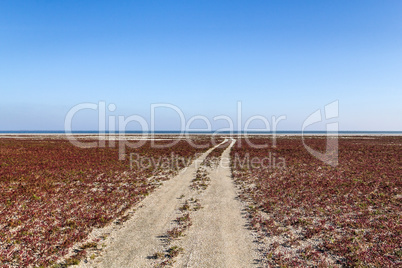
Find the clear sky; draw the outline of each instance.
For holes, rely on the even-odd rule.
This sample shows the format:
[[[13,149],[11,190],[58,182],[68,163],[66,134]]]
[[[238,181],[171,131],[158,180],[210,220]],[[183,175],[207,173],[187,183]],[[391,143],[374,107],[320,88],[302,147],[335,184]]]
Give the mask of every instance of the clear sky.
[[[111,117],[137,115],[149,120],[151,103],[169,103],[179,108],[187,120],[197,114],[211,119],[218,115],[226,115],[236,120],[238,102],[241,102],[243,121],[252,116],[260,115],[271,120],[271,116],[287,116],[278,125],[278,130],[300,130],[304,121],[310,114],[335,100],[339,100],[339,130],[365,130],[402,131],[402,1],[341,0],[333,1],[292,1],[288,0],[268,1],[149,1],[30,1],[2,0],[0,6],[0,130],[63,130],[65,117],[72,107],[85,102],[97,104],[101,101],[115,104],[116,110],[108,113]],[[97,130],[97,111],[85,110],[75,114],[72,127],[76,130]],[[178,116],[172,109],[160,108],[156,112],[157,130],[178,128]],[[134,129],[140,126],[133,122],[127,127]],[[213,129],[224,125],[214,124]],[[325,125],[317,125],[317,130]]]

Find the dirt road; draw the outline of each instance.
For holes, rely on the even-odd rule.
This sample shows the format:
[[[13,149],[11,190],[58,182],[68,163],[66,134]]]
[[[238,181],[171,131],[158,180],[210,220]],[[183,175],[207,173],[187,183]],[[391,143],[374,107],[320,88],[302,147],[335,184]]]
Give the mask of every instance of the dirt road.
[[[182,239],[183,255],[179,257],[174,266],[177,267],[252,267],[256,266],[255,260],[257,259],[256,248],[252,240],[252,236],[250,231],[245,228],[246,220],[241,216],[242,207],[241,203],[236,200],[236,194],[234,185],[232,181],[229,163],[230,158],[229,153],[234,142],[222,153],[220,165],[210,173],[211,183],[200,198],[203,208],[193,216],[193,224],[189,230],[187,235]]]
[[[254,267],[257,256],[256,248],[250,231],[245,228],[246,220],[241,216],[242,206],[236,198],[235,188],[230,176],[229,157],[230,148],[235,143],[234,139],[230,146],[223,152],[220,165],[214,169],[210,170],[210,184],[204,192],[198,193],[189,187],[198,167],[212,149],[203,154],[181,173],[167,182],[161,187],[141,202],[141,206],[136,211],[132,218],[126,222],[122,228],[111,233],[106,242],[106,246],[99,257],[80,264],[81,267],[154,267],[158,263],[151,257],[157,252],[166,251],[166,243],[163,238],[167,231],[172,228],[172,223],[179,213],[179,208],[183,203],[183,198],[197,198],[203,207],[199,210],[191,213],[192,226],[188,228],[185,235],[173,243],[184,250],[173,261],[173,267]]]

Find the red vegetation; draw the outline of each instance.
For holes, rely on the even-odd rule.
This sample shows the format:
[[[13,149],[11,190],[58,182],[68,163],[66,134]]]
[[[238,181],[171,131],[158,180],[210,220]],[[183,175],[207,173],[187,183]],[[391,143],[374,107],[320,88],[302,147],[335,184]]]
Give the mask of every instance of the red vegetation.
[[[231,152],[233,175],[242,192],[241,198],[249,203],[251,225],[260,233],[260,238],[265,244],[265,263],[274,266],[315,266],[319,265],[344,266],[366,266],[386,267],[402,265],[401,259],[402,255],[401,211],[402,193],[402,137],[344,137],[339,139],[339,164],[336,168],[327,165],[310,155],[303,146],[300,138],[285,138],[278,138],[276,148],[254,149],[242,139],[240,147],[235,144]],[[267,157],[270,152],[277,158],[282,157],[286,160],[286,166],[266,168],[241,165],[234,158],[243,159],[249,154],[249,159]],[[325,149],[325,138],[314,137],[307,140],[310,147]],[[270,140],[266,138],[251,140],[255,143],[261,144]]]
[[[129,157],[124,161],[118,161],[118,148],[97,148],[82,149],[74,146],[67,140],[46,140],[0,139],[0,264],[7,266],[49,265],[56,262],[61,256],[65,255],[73,244],[86,238],[92,228],[103,226],[120,216],[130,207],[134,205],[155,188],[159,181],[163,180],[193,160],[194,155],[206,149],[195,149],[185,141],[181,141],[175,145],[164,149],[152,148],[149,142],[137,149],[127,149],[127,154],[134,152],[145,158],[158,160],[161,156],[170,159],[180,159],[169,165],[150,165],[143,169],[135,164],[131,170]],[[157,141],[161,144],[169,141]],[[146,179],[153,175],[153,179]]]

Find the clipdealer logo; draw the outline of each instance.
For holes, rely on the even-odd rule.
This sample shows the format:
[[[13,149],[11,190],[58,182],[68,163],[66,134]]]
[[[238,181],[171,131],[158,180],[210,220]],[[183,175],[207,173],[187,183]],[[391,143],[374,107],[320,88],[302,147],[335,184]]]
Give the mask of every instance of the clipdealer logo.
[[[106,105],[106,101],[101,101],[97,103],[83,103],[76,105],[70,109],[66,115],[64,125],[65,133],[69,141],[74,145],[81,148],[106,147],[106,140],[109,147],[116,147],[116,142],[119,149],[119,160],[124,160],[126,157],[126,148],[139,148],[149,141],[154,148],[165,148],[176,145],[180,139],[186,139],[190,145],[196,148],[207,148],[208,144],[194,144],[189,133],[196,131],[204,131],[212,135],[212,144],[217,145],[216,141],[214,137],[223,133],[238,137],[238,141],[245,140],[249,146],[258,149],[264,149],[270,146],[276,148],[277,126],[281,121],[286,120],[287,116],[283,115],[277,117],[273,115],[270,119],[260,114],[243,119],[242,102],[237,103],[237,115],[234,119],[227,115],[220,115],[216,116],[211,120],[204,115],[196,115],[186,119],[184,113],[179,107],[169,103],[158,103],[150,105],[150,118],[149,123],[143,116],[136,114],[128,116],[120,115],[106,115],[116,110],[116,105],[112,104]],[[305,119],[302,125],[301,134],[304,147],[309,153],[321,161],[329,165],[334,166],[338,166],[338,133],[339,125],[337,120],[339,116],[339,101],[337,100],[324,106],[324,111],[318,109]],[[170,110],[177,114],[180,125],[180,128],[176,134],[178,138],[162,144],[155,143],[155,134],[157,118],[157,110],[162,108]],[[79,112],[85,110],[90,110],[97,111],[98,122],[97,141],[84,141],[77,139],[72,130],[72,126],[73,120]],[[329,121],[326,125],[326,151],[323,153],[308,146],[305,140],[308,135],[305,130],[308,127],[324,121]],[[270,134],[271,144],[254,144],[247,134],[253,131],[265,132]],[[134,122],[140,126],[139,136],[143,136],[143,138],[133,139],[127,138],[127,130],[128,124]],[[227,127],[217,129],[213,131],[213,124],[218,121],[224,121]],[[192,127],[194,121],[201,121],[205,123],[206,127],[201,129]],[[257,129],[251,127],[252,123],[257,121],[265,127]]]

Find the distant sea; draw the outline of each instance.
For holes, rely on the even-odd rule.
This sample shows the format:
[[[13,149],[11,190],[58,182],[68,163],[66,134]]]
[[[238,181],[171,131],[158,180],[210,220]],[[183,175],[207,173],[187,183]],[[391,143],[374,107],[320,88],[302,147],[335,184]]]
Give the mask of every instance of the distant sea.
[[[152,132],[134,131],[125,131],[124,134],[176,134],[211,134],[215,133],[224,134],[291,134],[295,134],[295,135],[304,133],[307,134],[327,134],[327,131],[303,131],[305,132],[297,131],[278,131],[274,132],[266,131],[251,131],[247,132],[241,131],[232,131],[234,132],[226,131],[191,131],[187,132],[175,131],[156,131]],[[402,135],[402,131],[338,131],[337,133],[341,135],[343,134],[348,135],[382,135]],[[56,131],[48,130],[44,131],[40,130],[21,130],[17,131],[11,130],[13,131],[0,131],[0,134],[66,134],[66,131],[54,130]],[[121,132],[115,132],[83,131],[72,131],[68,134],[118,134]],[[337,132],[328,132],[328,134],[333,134]]]

